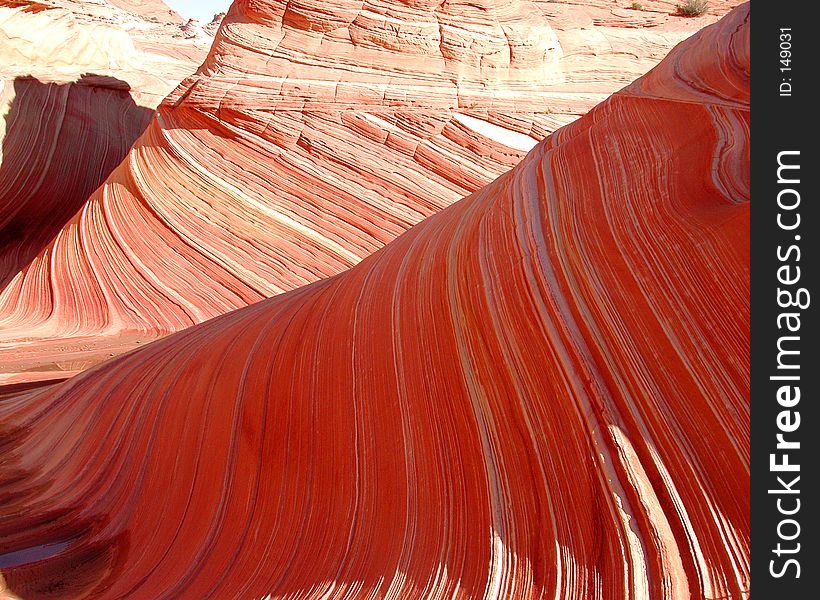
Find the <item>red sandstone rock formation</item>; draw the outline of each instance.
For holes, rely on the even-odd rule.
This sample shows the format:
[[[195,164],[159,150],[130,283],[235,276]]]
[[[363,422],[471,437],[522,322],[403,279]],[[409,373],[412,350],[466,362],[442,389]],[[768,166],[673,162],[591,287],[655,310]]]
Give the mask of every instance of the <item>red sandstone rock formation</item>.
[[[190,44],[173,40],[179,21],[161,2],[77,2],[70,0],[38,2],[0,0],[0,289],[4,289],[11,280],[34,260],[125,156],[135,139],[147,126],[159,101],[200,63],[205,54]],[[5,350],[16,348],[24,335],[2,340]],[[42,296],[27,299],[36,306]]]
[[[225,11],[215,14],[211,22],[204,27],[206,33],[211,36],[215,36],[217,33],[222,21],[226,15]]]
[[[0,82],[0,105],[8,105],[0,138],[0,282],[4,286],[46,246],[89,196],[121,161],[133,142],[150,122],[154,110],[137,105],[130,94],[130,87],[126,82],[110,77],[84,75],[72,83],[44,83],[32,77],[18,77],[12,82]]]
[[[44,248],[119,163],[150,120],[156,105],[196,65],[197,54],[194,48],[172,43],[159,52],[149,46],[163,40],[173,42],[170,32],[176,27],[166,19],[165,23],[143,20],[143,12],[158,13],[161,2],[145,3],[119,2],[134,9],[128,13],[106,2],[65,2],[0,2],[0,204],[0,288],[4,286]]]
[[[149,19],[153,19],[163,22],[171,22],[181,24],[183,21],[180,15],[170,8],[161,0],[107,0],[110,4],[129,12]]]
[[[0,290],[0,345],[1,381],[21,381],[74,373],[144,341],[347,269],[414,224],[487,183],[518,162],[536,142],[654,64],[673,43],[703,24],[657,12],[644,24],[602,2],[586,6],[524,2],[407,2],[396,0],[338,3],[328,12],[326,2],[236,1],[204,65],[163,103],[158,116],[117,171],[70,222]]]
[[[36,78],[42,81],[64,83],[73,82],[86,72],[109,76],[128,82],[136,103],[153,108],[186,76],[201,62],[204,53],[189,43],[174,41],[173,34],[179,30],[182,19],[160,1],[110,0],[83,1],[77,0],[0,0],[0,79],[8,82],[19,76]]]
[[[190,19],[181,27],[181,32],[185,38],[190,39],[207,36],[200,22],[196,19]]]
[[[748,410],[749,274],[749,13],[747,4],[675,49],[657,69],[541,143],[516,167],[480,191],[435,215],[345,272],[180,332],[52,387],[18,394],[0,403],[3,461],[0,467],[0,563],[9,588],[24,597],[174,598],[557,598],[577,600],[749,598]],[[235,133],[233,91],[227,84],[221,97],[226,130]],[[164,244],[146,236],[139,260]],[[143,145],[137,152],[162,154],[177,146]],[[182,127],[195,115],[164,110],[181,121],[164,124]],[[85,226],[101,228],[102,216],[89,211]],[[202,175],[201,185],[225,176],[215,169]],[[195,86],[181,105],[207,94]],[[149,226],[121,221],[111,231]],[[231,56],[214,53],[207,69]],[[252,194],[251,176],[237,193]],[[120,269],[101,258],[94,268]],[[163,173],[134,173],[164,181]]]

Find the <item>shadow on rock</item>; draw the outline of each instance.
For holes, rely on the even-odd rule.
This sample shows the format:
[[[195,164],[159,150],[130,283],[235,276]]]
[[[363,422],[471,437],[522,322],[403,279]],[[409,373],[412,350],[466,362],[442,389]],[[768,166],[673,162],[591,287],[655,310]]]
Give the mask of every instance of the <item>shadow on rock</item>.
[[[19,77],[0,91],[0,108],[8,101],[0,162],[0,290],[33,260],[72,217],[90,195],[122,160],[135,140],[149,123],[154,111],[136,104],[130,94],[130,84],[110,76],[86,74],[72,84],[44,83],[32,77]]]

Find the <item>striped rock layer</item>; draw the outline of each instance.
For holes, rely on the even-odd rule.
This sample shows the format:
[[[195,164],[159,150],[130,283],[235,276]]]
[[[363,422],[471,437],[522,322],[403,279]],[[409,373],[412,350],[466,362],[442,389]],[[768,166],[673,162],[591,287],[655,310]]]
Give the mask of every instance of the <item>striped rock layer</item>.
[[[377,0],[333,2],[298,0],[235,1],[204,64],[161,104],[158,115],[109,179],[71,219],[61,214],[43,243],[13,263],[0,295],[0,383],[68,376],[146,341],[345,270],[426,217],[483,186],[519,162],[536,142],[650,68],[672,45],[715,16],[692,20],[668,16],[668,7],[642,11],[614,9],[605,1],[582,6],[520,0],[440,1]],[[18,228],[38,229],[37,220],[17,218]],[[63,178],[46,178],[50,194]]]
[[[160,0],[0,0],[0,80],[11,81],[18,77],[32,77],[47,83],[70,83],[87,74],[117,78],[127,84],[136,104],[153,108],[185,77],[201,63],[206,53],[181,37],[181,18]]]
[[[749,10],[746,4],[676,48],[657,69],[537,145],[518,166],[483,189],[427,219],[346,272],[211,320],[100,365],[63,383],[7,397],[0,404],[3,462],[0,466],[0,564],[9,590],[23,597],[164,598],[552,598],[581,600],[749,598],[748,344],[749,340]]]
[[[150,121],[158,104],[207,54],[188,43],[177,42],[173,36],[180,28],[171,21],[173,14],[160,2],[118,2],[124,9],[103,0],[84,2],[61,0],[42,2],[0,0],[0,289],[4,289],[12,279],[38,256],[117,166]],[[42,299],[37,293],[28,300],[36,306]]]

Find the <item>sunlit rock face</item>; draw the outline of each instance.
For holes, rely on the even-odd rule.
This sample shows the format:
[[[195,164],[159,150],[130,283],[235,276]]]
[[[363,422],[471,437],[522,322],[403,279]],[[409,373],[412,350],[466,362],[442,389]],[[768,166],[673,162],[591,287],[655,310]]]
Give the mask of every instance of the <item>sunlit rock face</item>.
[[[153,109],[178,83],[201,63],[204,53],[193,45],[173,38],[181,26],[181,18],[158,0],[144,2],[132,0],[50,0],[41,2],[25,0],[0,0],[0,79],[10,82],[17,77],[32,77],[47,83],[71,83],[88,73],[116,78],[127,83],[135,102]]]
[[[748,439],[749,245],[749,12],[747,4],[676,48],[657,69],[537,145],[519,165],[479,191],[434,215],[345,272],[188,329],[78,375],[67,382],[5,397],[0,405],[4,462],[0,463],[0,565],[9,589],[23,597],[158,598],[556,598],[580,600],[749,598]],[[175,147],[160,144],[163,132],[157,124],[139,152],[161,156]],[[166,243],[148,236],[152,228],[133,218],[128,224],[144,235],[142,259]],[[87,212],[73,227],[102,227],[102,213]],[[196,109],[179,114],[169,107],[161,118],[195,119]],[[215,168],[201,176],[202,185],[224,176]],[[120,269],[113,260],[100,258],[97,265]],[[235,193],[253,194],[250,182]],[[128,198],[107,190],[113,202]]]
[[[171,9],[161,0],[107,0],[107,3],[124,10],[130,13],[139,15],[148,19],[163,22],[169,22],[178,24],[182,24],[183,20],[178,13]],[[86,4],[89,0],[83,0]]]
[[[215,14],[211,22],[204,26],[204,30],[208,35],[215,36],[218,31],[220,25],[226,14],[224,11],[219,13]]]
[[[69,0],[34,2],[0,0],[0,289],[5,289],[17,274],[28,267],[115,168],[150,121],[158,103],[201,62],[206,53],[173,38],[179,27],[171,11],[160,2],[77,2]],[[30,307],[42,307],[43,296],[38,293],[24,300]],[[3,319],[2,330],[10,323]]]
[[[63,213],[37,240],[20,260],[11,243],[7,271],[0,297],[0,383],[66,377],[145,341],[345,270],[419,221],[488,183],[519,162],[538,141],[649,69],[677,42],[725,12],[727,3],[716,2],[713,12],[700,20],[670,17],[669,6],[640,11],[616,9],[603,2],[582,5],[545,2],[431,2],[413,1],[321,2],[237,1],[228,13],[205,64],[162,103],[158,116],[115,172],[71,220]],[[133,26],[128,36],[149,55],[167,46],[137,35]],[[170,25],[181,42],[168,48],[185,48],[178,24]],[[38,226],[17,218],[17,229]],[[127,51],[113,62],[127,64]],[[47,178],[58,187],[61,177]]]

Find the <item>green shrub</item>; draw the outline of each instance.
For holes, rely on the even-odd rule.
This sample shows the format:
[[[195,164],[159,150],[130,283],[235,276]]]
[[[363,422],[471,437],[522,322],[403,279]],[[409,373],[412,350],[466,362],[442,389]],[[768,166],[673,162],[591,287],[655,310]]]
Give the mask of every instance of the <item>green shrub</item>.
[[[709,11],[709,3],[705,0],[688,0],[683,4],[677,6],[677,14],[681,16],[692,17],[702,16]]]
[[[642,4],[639,2],[633,2],[630,6],[631,9],[636,10],[642,10],[643,8]]]

